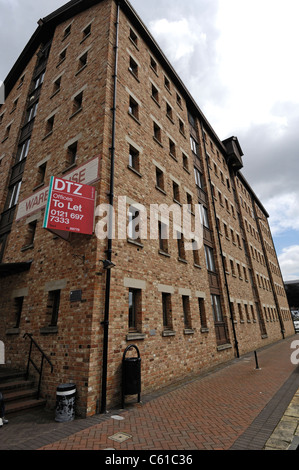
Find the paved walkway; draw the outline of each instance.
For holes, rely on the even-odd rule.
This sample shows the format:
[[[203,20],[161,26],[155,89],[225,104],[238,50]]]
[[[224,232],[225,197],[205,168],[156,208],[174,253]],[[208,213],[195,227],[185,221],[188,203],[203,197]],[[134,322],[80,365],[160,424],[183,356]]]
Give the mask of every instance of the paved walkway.
[[[299,366],[291,363],[291,343],[299,337],[294,336],[258,351],[258,361],[260,369],[256,369],[255,358],[253,352],[219,367],[208,373],[151,395],[141,396],[142,404],[135,403],[126,406],[125,410],[118,409],[112,410],[105,415],[99,415],[85,419],[77,419],[68,423],[56,423],[52,412],[30,412],[17,417],[11,417],[9,424],[0,429],[0,450],[104,450],[108,449],[123,450],[180,450],[184,451],[201,450],[263,450],[279,424],[299,388]],[[297,426],[292,428],[294,433],[299,433],[297,417]]]

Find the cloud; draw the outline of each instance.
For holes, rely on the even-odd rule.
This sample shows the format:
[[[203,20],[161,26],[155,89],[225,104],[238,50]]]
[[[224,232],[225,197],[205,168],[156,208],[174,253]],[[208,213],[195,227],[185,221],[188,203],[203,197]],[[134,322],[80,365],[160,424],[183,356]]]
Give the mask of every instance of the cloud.
[[[295,280],[299,279],[299,245],[294,245],[283,249],[282,253],[279,257],[279,261],[283,276],[284,281]]]
[[[278,235],[285,232],[289,230],[298,230],[298,238],[299,236],[299,204],[298,193],[291,193],[281,194],[276,196],[267,201],[267,208],[271,215],[271,226],[273,235]]]
[[[0,36],[1,51],[0,74],[0,80],[4,81],[6,77],[21,53],[27,43],[37,28],[37,23],[39,19],[46,16],[67,2],[63,0],[52,0],[49,2],[38,2],[35,0],[0,0],[1,21]]]
[[[174,21],[170,21],[165,18],[150,22],[150,28],[154,35],[155,36],[160,38],[164,45],[166,56],[168,56],[171,61],[176,62],[181,61],[180,67],[187,64],[192,56],[197,47],[206,48],[206,35],[200,28],[195,31],[192,27],[191,22],[185,18]]]

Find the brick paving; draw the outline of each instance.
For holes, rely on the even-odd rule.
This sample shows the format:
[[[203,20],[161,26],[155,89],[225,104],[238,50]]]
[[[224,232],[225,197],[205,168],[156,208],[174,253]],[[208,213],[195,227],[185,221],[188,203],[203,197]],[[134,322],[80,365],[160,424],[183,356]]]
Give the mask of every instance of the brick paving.
[[[9,424],[0,430],[0,449],[83,450],[100,450],[111,449],[128,451],[129,450],[230,450],[263,449],[265,445],[299,387],[299,368],[291,363],[291,344],[295,336],[258,351],[260,371],[256,369],[254,354],[249,354],[223,365],[208,373],[178,385],[151,395],[143,396],[141,405],[135,402],[128,405],[125,410],[115,409],[104,415],[99,415],[85,419],[78,419],[68,423],[55,423],[53,416],[34,418],[12,418]],[[110,438],[118,433],[128,434],[128,438],[120,443]]]

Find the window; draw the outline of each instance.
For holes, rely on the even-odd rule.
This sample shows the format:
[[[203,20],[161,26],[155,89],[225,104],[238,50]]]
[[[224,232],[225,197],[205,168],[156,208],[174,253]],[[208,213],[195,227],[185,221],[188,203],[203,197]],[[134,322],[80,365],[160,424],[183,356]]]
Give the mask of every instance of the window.
[[[237,265],[237,269],[239,278],[242,279],[241,267],[240,266],[238,262]]]
[[[138,172],[139,172],[140,167],[139,164],[139,151],[134,148],[134,147],[130,145],[129,150],[129,167],[132,168]]]
[[[193,257],[194,263],[196,266],[200,266],[199,252],[198,243],[196,240],[192,240],[193,253]]]
[[[237,305],[238,305],[238,311],[240,319],[241,322],[245,321],[244,320],[242,308],[242,306],[239,302]]]
[[[191,327],[191,318],[190,305],[190,301],[189,296],[184,296],[186,295],[182,296],[183,311],[184,321],[184,325],[186,329],[190,329]]]
[[[230,260],[230,263],[231,273],[234,277],[235,275],[235,269],[233,260]]]
[[[5,210],[11,209],[13,207],[17,204],[20,192],[22,181],[19,181],[19,182],[10,187],[8,191],[8,195],[5,207]]]
[[[30,139],[28,139],[20,145],[17,152],[16,159],[16,163],[17,163],[22,160],[26,158],[28,154],[29,150],[30,143]]]
[[[225,272],[228,273],[228,269],[227,260],[225,255],[223,255],[223,263]]]
[[[166,114],[168,118],[172,121],[173,121],[173,112],[171,107],[167,102],[166,104]]]
[[[53,116],[47,120],[46,125],[46,134],[45,134],[46,136],[52,133],[53,132],[55,116]]]
[[[230,213],[230,210],[228,201],[225,197],[225,204],[227,212]]]
[[[161,130],[159,126],[154,122],[153,126],[154,128],[154,138],[157,142],[161,144]]]
[[[248,306],[247,304],[243,305],[245,306],[245,312],[247,321],[250,322],[250,317],[249,313]]]
[[[201,328],[207,328],[207,323],[205,307],[204,300],[203,298],[198,298],[199,312],[200,318]]]
[[[60,53],[59,58],[58,65],[60,65],[66,58],[66,56],[67,48],[65,49]]]
[[[20,79],[20,81],[18,87],[19,89],[23,84],[25,79],[25,75],[23,75]]]
[[[162,293],[162,302],[163,322],[163,329],[168,330],[172,329],[172,313],[171,298],[171,294],[167,293]]]
[[[169,152],[172,157],[176,158],[176,146],[174,142],[170,139],[169,140]]]
[[[49,56],[50,49],[51,45],[51,42],[48,42],[45,47],[42,44],[41,48],[37,54],[38,59],[37,64],[37,66],[38,68],[46,65],[46,62]]]
[[[129,220],[128,231],[128,235],[131,240],[140,240],[139,231],[139,223],[140,213],[138,209],[130,205],[129,210]]]
[[[206,207],[202,205],[200,205],[200,211],[201,221],[204,227],[208,228],[209,230],[209,223],[208,212]]]
[[[82,110],[83,94],[83,92],[81,92],[77,95],[76,95],[73,101],[73,110],[72,114],[74,114]]]
[[[128,324],[129,330],[134,331],[138,331],[141,327],[141,290],[139,289],[129,289],[129,305]]]
[[[254,322],[256,321],[254,309],[254,307],[255,306],[251,305],[251,310],[252,318]]]
[[[130,57],[129,66],[129,71],[136,77],[134,78],[138,78],[138,65],[132,57]]]
[[[135,119],[139,120],[139,107],[137,102],[130,96],[129,101],[129,114],[135,118]]]
[[[179,185],[175,182],[173,180],[173,197],[174,201],[179,202],[180,202],[180,200]]]
[[[46,171],[47,165],[47,163],[44,163],[38,167],[38,172],[36,186],[38,186],[44,183]]]
[[[220,296],[216,295],[211,295],[211,300],[213,315],[215,323],[216,322],[223,322],[222,312],[221,305]]]
[[[63,40],[71,33],[71,29],[72,25],[69,25],[64,31]]]
[[[235,244],[235,237],[233,229],[230,229],[231,235],[231,239],[234,244]]]
[[[11,113],[16,110],[19,98],[18,98],[14,100],[12,109]]]
[[[156,167],[156,186],[160,189],[164,191],[164,175],[163,171]]]
[[[176,97],[177,103],[181,108],[182,106],[182,101],[181,97],[177,92]]]
[[[205,254],[206,262],[207,269],[212,272],[215,272],[215,265],[213,249],[206,245],[204,245]]]
[[[165,224],[159,221],[158,223],[159,239],[159,248],[162,252],[167,253],[168,253],[168,226]]]
[[[188,120],[191,126],[195,129],[196,129],[196,125],[194,116],[190,114],[192,113],[188,112]]]
[[[36,231],[37,224],[37,220],[34,221],[28,224],[27,228],[26,239],[25,237],[24,247],[28,247],[33,245]]]
[[[155,60],[151,57],[150,60],[150,65],[152,69],[153,69],[156,74],[157,74],[157,64]]]
[[[87,26],[83,31],[83,36],[82,41],[86,39],[91,33],[91,24]]]
[[[165,76],[164,77],[164,84],[166,89],[170,92],[170,83],[169,79]]]
[[[48,295],[47,308],[47,316],[49,319],[49,326],[57,326],[59,310],[60,302],[60,290],[56,290],[54,291],[49,291]]]
[[[18,298],[14,298],[14,305],[15,321],[14,328],[19,328],[20,324],[22,309],[23,307],[24,297],[16,297]]]
[[[88,52],[85,52],[78,60],[78,72],[82,70],[87,64]]]
[[[233,321],[236,322],[236,318],[235,307],[233,302],[230,302],[230,306],[232,318]]]
[[[68,147],[67,152],[67,158],[66,163],[67,167],[68,167],[75,164],[77,157],[78,146],[78,142],[75,142]]]
[[[53,95],[59,92],[61,88],[61,77],[60,77],[56,80],[55,80],[53,88]]]
[[[203,177],[201,172],[195,167],[194,168],[195,182],[198,187],[202,189],[203,189]]]
[[[189,171],[189,164],[188,157],[184,154],[182,154],[183,164],[183,168],[188,171]]]
[[[157,88],[152,84],[152,95],[151,95],[152,97],[156,102],[157,103],[159,104],[159,93]]]
[[[195,213],[194,212],[193,202],[191,194],[187,193],[186,194],[188,209],[191,213]]]
[[[38,107],[38,102],[37,102],[27,110],[26,121],[26,123],[30,122],[36,116]]]
[[[35,90],[40,86],[41,86],[44,80],[45,74],[45,72],[42,72],[34,81],[34,90]]]
[[[133,42],[136,47],[138,47],[138,38],[135,32],[130,28],[130,33],[129,37],[132,42]]]
[[[183,122],[180,118],[179,121],[179,129],[182,134],[185,135],[185,127]]]
[[[178,252],[178,256],[180,260],[185,260],[185,253],[184,238],[182,233],[178,232],[177,231],[177,236]]]
[[[198,145],[198,144],[195,139],[191,136],[190,137],[190,144],[192,152],[196,155],[199,156]]]

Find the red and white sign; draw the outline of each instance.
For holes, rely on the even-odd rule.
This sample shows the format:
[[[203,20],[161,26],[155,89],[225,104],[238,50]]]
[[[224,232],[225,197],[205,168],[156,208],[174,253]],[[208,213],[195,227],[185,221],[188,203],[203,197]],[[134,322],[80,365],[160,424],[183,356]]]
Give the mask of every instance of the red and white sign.
[[[93,159],[78,167],[69,173],[65,175],[62,179],[66,179],[77,183],[89,185],[99,180],[100,158],[98,157],[93,158]],[[17,221],[34,213],[42,209],[46,206],[48,198],[49,192],[49,185],[36,192],[18,204],[18,208],[16,218]]]
[[[56,232],[68,232],[91,235],[93,233],[94,223],[95,195],[95,188],[91,186],[82,184],[59,178],[51,177],[48,200],[45,213],[43,228]]]

